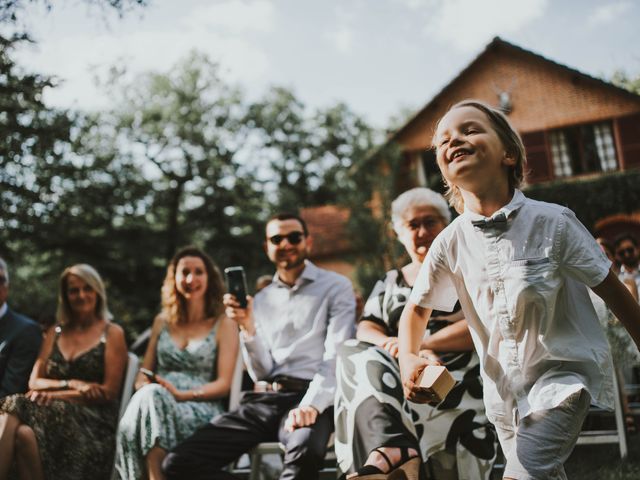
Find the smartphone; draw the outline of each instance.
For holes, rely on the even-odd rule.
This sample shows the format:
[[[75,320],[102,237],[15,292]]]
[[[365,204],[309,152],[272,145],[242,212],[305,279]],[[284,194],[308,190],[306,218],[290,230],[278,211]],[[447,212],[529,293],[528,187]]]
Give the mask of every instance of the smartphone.
[[[229,293],[234,295],[241,308],[247,308],[247,287],[245,273],[242,266],[233,266],[224,269],[224,271],[227,283],[227,288]]]
[[[151,382],[156,382],[155,373],[152,371],[143,367],[142,366],[139,370],[142,374],[146,376]]]

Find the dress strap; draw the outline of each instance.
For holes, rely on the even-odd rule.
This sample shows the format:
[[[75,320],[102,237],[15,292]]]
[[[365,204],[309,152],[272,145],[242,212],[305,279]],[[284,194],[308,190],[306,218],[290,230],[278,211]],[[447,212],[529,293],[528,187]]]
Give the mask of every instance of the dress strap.
[[[106,344],[108,331],[110,327],[111,324],[108,320],[103,331],[100,338],[100,343]]]

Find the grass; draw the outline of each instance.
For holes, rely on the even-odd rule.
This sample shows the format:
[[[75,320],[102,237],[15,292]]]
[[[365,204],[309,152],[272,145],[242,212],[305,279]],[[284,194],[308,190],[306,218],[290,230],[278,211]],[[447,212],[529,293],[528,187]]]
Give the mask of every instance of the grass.
[[[619,449],[617,444],[597,445],[578,445],[564,466],[569,479],[590,480],[640,480],[640,434],[636,433],[627,437],[629,451],[626,459],[621,461]]]

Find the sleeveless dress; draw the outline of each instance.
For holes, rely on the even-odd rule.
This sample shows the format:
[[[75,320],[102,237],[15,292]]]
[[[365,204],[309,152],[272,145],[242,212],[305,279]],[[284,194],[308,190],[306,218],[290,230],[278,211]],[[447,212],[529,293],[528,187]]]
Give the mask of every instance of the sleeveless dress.
[[[17,416],[21,422],[31,427],[35,432],[46,480],[83,480],[88,479],[107,480],[112,472],[115,444],[115,436],[118,413],[118,401],[96,405],[85,405],[56,400],[47,406],[40,406],[20,394],[10,396],[0,400],[0,413],[9,413]],[[102,383],[104,379],[104,371],[107,324],[99,343],[94,347],[71,361],[67,361],[59,350],[58,343],[61,327],[56,327],[56,337],[51,354],[46,364],[46,377],[53,379],[76,379],[88,382]]]
[[[460,352],[439,352],[441,363],[445,365],[458,383],[443,402],[436,407],[410,402],[404,398],[398,362],[383,349],[367,342],[351,339],[339,347],[336,373],[337,381],[335,408],[335,448],[339,472],[345,475],[354,472],[365,463],[371,450],[380,446],[414,448],[420,452],[424,461],[431,457],[438,458],[437,472],[453,470],[452,478],[467,479],[489,479],[496,453],[496,436],[485,415],[483,401],[478,357],[474,351]],[[365,305],[362,318],[380,325],[388,336],[397,336],[399,319],[411,291],[400,270],[391,270],[375,285]],[[434,311],[427,325],[427,336],[463,317],[454,313]],[[431,475],[440,478],[433,470]],[[461,308],[457,303],[456,312]]]
[[[129,480],[142,478],[146,469],[145,458],[151,447],[158,446],[168,451],[193,433],[199,427],[207,423],[215,416],[224,411],[221,400],[177,402],[170,392],[158,384],[152,383],[144,386],[137,391],[131,399],[118,427],[117,441],[116,467],[119,478]],[[157,347],[157,366],[156,373],[170,382],[179,390],[187,390],[196,388],[216,378],[216,365],[217,353],[216,334],[219,322],[216,323],[205,339],[191,343],[184,349],[179,349],[171,337],[165,325],[159,336]]]

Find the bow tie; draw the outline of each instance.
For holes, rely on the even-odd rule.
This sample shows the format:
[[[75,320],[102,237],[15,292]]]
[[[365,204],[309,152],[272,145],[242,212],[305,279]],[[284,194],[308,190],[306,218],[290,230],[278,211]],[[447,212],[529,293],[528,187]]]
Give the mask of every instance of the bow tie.
[[[474,227],[477,227],[482,229],[491,227],[504,226],[507,222],[507,218],[504,212],[501,212],[496,215],[490,218],[474,221],[471,222]]]

